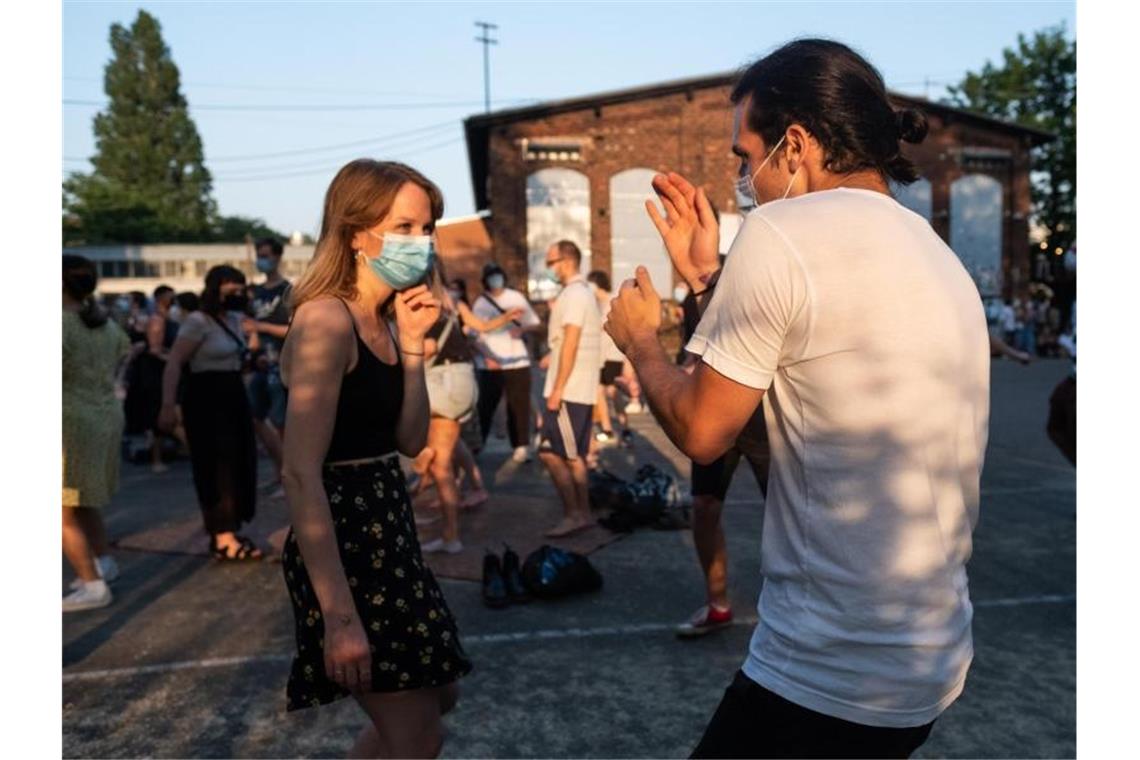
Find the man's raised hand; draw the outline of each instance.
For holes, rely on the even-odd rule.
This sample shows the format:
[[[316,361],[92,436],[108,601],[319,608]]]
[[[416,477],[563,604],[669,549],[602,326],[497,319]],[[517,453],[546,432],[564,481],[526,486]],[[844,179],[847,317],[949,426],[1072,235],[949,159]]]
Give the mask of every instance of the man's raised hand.
[[[662,238],[674,267],[694,291],[703,290],[705,285],[701,275],[709,275],[719,267],[719,229],[714,212],[703,189],[695,187],[678,173],[657,174],[652,181],[652,185],[666,211],[664,218],[651,199],[646,201],[647,212]]]

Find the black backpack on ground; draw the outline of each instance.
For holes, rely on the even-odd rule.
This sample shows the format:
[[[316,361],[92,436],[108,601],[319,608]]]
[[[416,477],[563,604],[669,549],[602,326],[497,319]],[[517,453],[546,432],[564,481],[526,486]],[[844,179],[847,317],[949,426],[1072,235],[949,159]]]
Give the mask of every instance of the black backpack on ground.
[[[521,571],[522,580],[528,591],[537,598],[547,599],[599,590],[603,585],[602,577],[585,556],[548,545],[544,545],[527,556]]]
[[[683,504],[674,479],[651,463],[638,469],[633,483],[628,483],[605,471],[591,472],[589,485],[591,506],[595,508],[609,507],[610,515],[598,521],[602,526],[614,532],[632,532],[636,527],[649,526],[662,530],[686,529],[689,525],[689,515]]]
[[[591,510],[619,510],[632,499],[628,482],[600,467],[588,472],[588,493]]]

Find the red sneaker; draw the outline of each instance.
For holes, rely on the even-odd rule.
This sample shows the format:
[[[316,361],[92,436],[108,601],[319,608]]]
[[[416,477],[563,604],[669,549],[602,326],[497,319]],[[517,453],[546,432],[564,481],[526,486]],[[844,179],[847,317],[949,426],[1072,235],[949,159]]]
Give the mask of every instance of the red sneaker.
[[[698,609],[689,620],[676,627],[676,635],[681,638],[693,638],[703,636],[723,628],[731,626],[733,618],[731,608],[720,608],[709,604]]]

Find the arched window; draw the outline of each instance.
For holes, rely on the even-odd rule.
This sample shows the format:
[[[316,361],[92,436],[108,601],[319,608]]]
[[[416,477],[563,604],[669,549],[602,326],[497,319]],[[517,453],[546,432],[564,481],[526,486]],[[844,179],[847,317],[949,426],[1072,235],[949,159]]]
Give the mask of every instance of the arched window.
[[[950,245],[976,283],[983,297],[999,295],[1001,291],[1002,217],[1002,184],[994,178],[980,174],[969,174],[961,177],[953,182],[950,189]]]
[[[539,276],[545,269],[545,254],[550,245],[562,239],[567,239],[577,244],[583,253],[582,272],[588,272],[590,265],[590,199],[588,179],[584,173],[564,168],[546,168],[529,175],[526,183],[528,270],[528,293],[531,300],[548,300],[557,293],[557,286],[540,281]]]
[[[906,208],[920,215],[929,223],[932,218],[932,190],[930,181],[922,178],[909,185],[905,185],[891,181],[890,190],[897,201]]]
[[[633,168],[614,174],[610,180],[611,228],[611,247],[612,255],[611,278],[615,288],[626,279],[633,278],[638,265],[645,266],[658,293],[663,295],[671,292],[673,283],[672,265],[660,237],[645,208],[645,200],[657,198],[651,184],[655,171],[643,168]]]

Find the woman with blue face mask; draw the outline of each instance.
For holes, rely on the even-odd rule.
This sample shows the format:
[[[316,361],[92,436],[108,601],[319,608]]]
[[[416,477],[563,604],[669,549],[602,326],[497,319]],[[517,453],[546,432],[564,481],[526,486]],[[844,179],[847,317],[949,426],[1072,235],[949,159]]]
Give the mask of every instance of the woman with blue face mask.
[[[397,452],[414,458],[426,446],[430,412],[424,372],[425,335],[440,317],[440,302],[433,293],[434,227],[442,212],[442,196],[435,185],[406,164],[359,159],[341,168],[326,193],[321,232],[312,264],[293,290],[294,315],[281,355],[281,378],[289,390],[285,429],[283,481],[292,523],[281,560],[295,615],[297,649],[287,687],[288,711],[354,697],[371,719],[351,750],[351,756],[435,757],[442,744],[441,716],[457,701],[457,680],[472,669],[459,641],[455,620],[421,554],[413,514]]]

